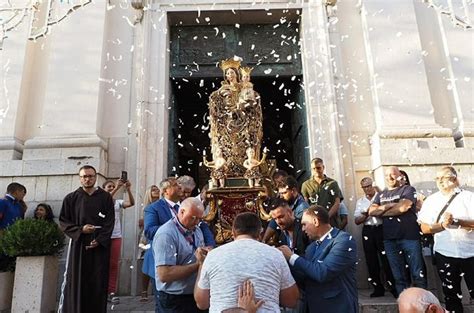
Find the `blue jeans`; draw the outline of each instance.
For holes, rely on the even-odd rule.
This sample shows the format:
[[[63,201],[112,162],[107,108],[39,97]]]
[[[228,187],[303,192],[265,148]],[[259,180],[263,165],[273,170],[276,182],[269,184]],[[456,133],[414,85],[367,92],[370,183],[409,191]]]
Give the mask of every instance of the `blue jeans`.
[[[421,244],[419,240],[395,239],[390,240],[384,240],[384,245],[386,254],[395,280],[395,287],[398,294],[399,294],[405,289],[410,287],[410,280],[408,276],[407,278],[405,264],[408,264],[412,282],[414,286],[426,289],[427,287],[427,282],[425,268],[421,250]]]
[[[164,312],[163,309],[160,304],[159,298],[159,294],[156,288],[156,283],[155,279],[151,278],[150,279],[152,286],[155,302],[155,313],[162,313]]]

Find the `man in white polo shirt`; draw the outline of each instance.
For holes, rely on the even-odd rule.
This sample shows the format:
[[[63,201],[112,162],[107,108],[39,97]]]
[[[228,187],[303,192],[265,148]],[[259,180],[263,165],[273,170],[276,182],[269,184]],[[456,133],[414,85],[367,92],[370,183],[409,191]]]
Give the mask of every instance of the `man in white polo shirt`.
[[[451,312],[463,312],[461,282],[463,276],[472,298],[474,297],[474,231],[474,193],[460,189],[456,171],[452,166],[445,166],[437,173],[436,182],[439,191],[428,197],[423,204],[418,218],[423,234],[434,234],[434,248],[436,264],[443,288],[446,304],[446,309]]]
[[[375,290],[369,297],[382,297],[385,293],[385,289],[381,277],[381,266],[383,269],[387,283],[391,288],[390,291],[396,298],[396,294],[394,280],[385,252],[383,241],[383,223],[382,218],[368,215],[368,210],[377,192],[376,188],[373,184],[372,178],[368,177],[364,177],[360,183],[361,187],[364,192],[364,196],[358,199],[356,203],[356,208],[354,214],[354,220],[357,225],[363,224],[362,234],[363,240],[363,247],[369,275],[369,280]]]

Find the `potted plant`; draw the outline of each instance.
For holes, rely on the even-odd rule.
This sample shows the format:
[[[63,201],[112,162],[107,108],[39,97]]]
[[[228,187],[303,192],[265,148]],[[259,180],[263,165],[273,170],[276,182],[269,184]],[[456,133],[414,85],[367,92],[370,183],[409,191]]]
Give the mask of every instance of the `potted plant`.
[[[38,219],[26,219],[17,221],[6,229],[0,239],[0,245],[2,253],[12,257],[16,257],[16,264],[13,293],[12,312],[23,312],[27,311],[40,312],[48,312],[55,311],[58,270],[58,257],[64,245],[64,235],[55,223]]]

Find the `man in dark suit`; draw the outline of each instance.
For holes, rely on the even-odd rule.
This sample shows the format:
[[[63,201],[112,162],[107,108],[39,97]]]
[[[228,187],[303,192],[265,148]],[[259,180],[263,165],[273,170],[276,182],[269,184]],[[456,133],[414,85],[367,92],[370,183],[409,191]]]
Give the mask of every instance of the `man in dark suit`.
[[[277,226],[275,234],[276,238],[275,242],[277,247],[285,245],[289,247],[295,253],[301,256],[303,256],[310,241],[307,235],[302,231],[301,220],[295,217],[294,213],[288,203],[288,202],[281,198],[274,198],[270,204],[270,213]]]
[[[289,262],[295,278],[303,282],[305,291],[305,301],[307,312],[312,313],[330,313],[334,312],[357,313],[358,309],[357,285],[355,276],[357,259],[356,254],[356,242],[348,233],[333,227],[329,224],[329,215],[326,209],[315,204],[306,210],[301,221],[303,231],[307,234],[309,238],[315,241],[308,246],[304,257],[294,254],[288,246],[278,247]]]

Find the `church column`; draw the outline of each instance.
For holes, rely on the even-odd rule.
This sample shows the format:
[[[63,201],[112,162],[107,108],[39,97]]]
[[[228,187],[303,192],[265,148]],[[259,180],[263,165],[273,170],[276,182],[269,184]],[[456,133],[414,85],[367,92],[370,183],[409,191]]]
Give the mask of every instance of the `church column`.
[[[436,106],[433,111],[434,90],[429,85],[433,86],[439,72],[450,71],[446,68],[437,68],[445,57],[437,53],[434,47],[427,48],[424,43],[430,39],[436,31],[437,20],[421,12],[421,7],[415,2],[406,0],[395,3],[369,0],[363,2],[361,13],[364,25],[364,43],[368,50],[367,59],[371,72],[375,111],[376,130],[372,138],[372,164],[378,184],[383,186],[383,166],[398,165],[405,169],[415,167],[407,172],[413,181],[422,176],[428,164],[457,163],[469,163],[464,156],[471,151],[460,152],[453,149],[454,145],[451,130],[437,125]],[[441,88],[448,88],[449,81],[446,80]],[[432,37],[437,46],[441,38]],[[447,92],[435,91],[443,95]],[[423,56],[428,53],[429,59]]]
[[[464,120],[459,90],[463,91],[463,84],[465,93],[463,99],[467,106],[472,105],[473,90],[471,82],[471,88],[467,88],[463,76],[465,69],[460,68],[460,72],[455,74],[453,63],[451,53],[450,48],[454,48],[454,53],[459,62],[459,57],[464,58],[463,63],[468,61],[465,54],[470,55],[471,65],[473,58],[472,56],[473,48],[469,45],[456,51],[456,45],[449,47],[448,43],[449,35],[453,36],[463,36],[456,42],[472,42],[472,35],[453,24],[448,16],[442,16],[434,7],[430,7],[425,3],[414,1],[414,7],[418,25],[420,40],[424,53],[422,53],[424,62],[428,86],[430,91],[431,101],[434,111],[434,118],[437,124],[441,126],[452,130],[453,138],[457,147],[464,147],[463,136]],[[447,22],[443,24],[443,20]],[[453,31],[449,34],[449,30]]]
[[[326,10],[321,1],[310,1],[310,3],[304,6],[302,12],[301,38],[302,40],[302,57],[308,125],[308,132],[311,158],[318,157],[322,158],[325,163],[328,175],[341,182],[343,177],[342,158],[340,149],[339,126],[339,121],[333,84],[333,76],[329,43],[329,35],[328,31]]]
[[[99,106],[97,116],[97,134],[107,142],[107,158],[106,169],[107,177],[114,179],[120,177],[122,171],[127,171],[136,203],[133,207],[122,211],[122,250],[119,264],[120,278],[117,294],[135,294],[136,280],[134,273],[138,251],[137,242],[139,213],[141,208],[140,199],[136,193],[140,189],[137,185],[136,144],[137,140],[136,115],[136,73],[139,69],[135,65],[136,51],[141,50],[137,47],[136,36],[140,34],[140,23],[143,12],[134,8],[120,0],[112,0],[108,2],[105,17],[106,22],[104,26],[102,56],[100,72],[98,97]],[[119,199],[126,197],[126,191],[123,187],[115,196]]]
[[[138,150],[140,166],[138,170],[141,174],[140,188],[144,191],[148,186],[159,183],[167,174],[167,158],[169,103],[169,30],[167,12],[157,4],[150,4],[144,15],[143,23],[143,55],[141,73],[137,73],[142,76],[137,92],[139,106],[138,110],[140,115],[139,143]]]
[[[131,124],[127,167],[135,171],[134,188],[136,202],[135,207],[135,221],[142,215],[143,207],[143,197],[147,188],[152,185],[158,185],[161,180],[167,176],[167,158],[169,102],[169,41],[167,12],[157,4],[148,4],[141,18],[141,22],[136,24],[134,31],[134,66],[131,107]],[[136,295],[139,291],[138,278],[141,271],[141,263],[134,257],[131,263],[131,294]],[[137,256],[136,242],[129,242],[134,245],[133,252]],[[137,225],[127,225],[131,229]],[[124,265],[123,271],[127,270]]]
[[[49,45],[36,45],[38,51],[45,49],[49,54],[44,67],[34,67],[40,77],[35,83],[41,84],[33,87],[40,89],[44,95],[39,99],[32,100],[29,104],[33,105],[35,101],[42,102],[42,111],[33,115],[41,116],[41,119],[27,126],[35,129],[33,135],[25,141],[25,149],[23,155],[24,166],[23,175],[76,174],[79,166],[86,163],[94,165],[100,173],[105,174],[106,151],[107,143],[99,137],[97,129],[98,117],[98,101],[101,60],[104,20],[106,8],[104,3],[94,3],[77,10],[61,23],[52,27],[51,32],[45,39],[49,41]],[[31,91],[25,90],[26,94]]]
[[[48,3],[45,1],[38,6],[37,11],[27,10],[21,22],[13,29],[8,32],[3,40],[0,56],[1,64],[0,79],[2,83],[0,90],[0,160],[4,161],[0,167],[5,169],[5,172],[0,171],[0,176],[21,175],[21,166],[18,166],[19,162],[8,162],[8,160],[21,160],[25,141],[35,135],[40,127],[46,82],[44,75],[47,70],[47,64],[50,47],[50,38],[40,38],[34,42],[28,40],[30,28],[40,27],[45,21],[44,13],[48,8]],[[1,13],[7,19],[12,12],[5,11]],[[24,15],[20,13],[12,22]],[[6,28],[13,25],[6,24]],[[14,2],[13,7],[18,6]]]

